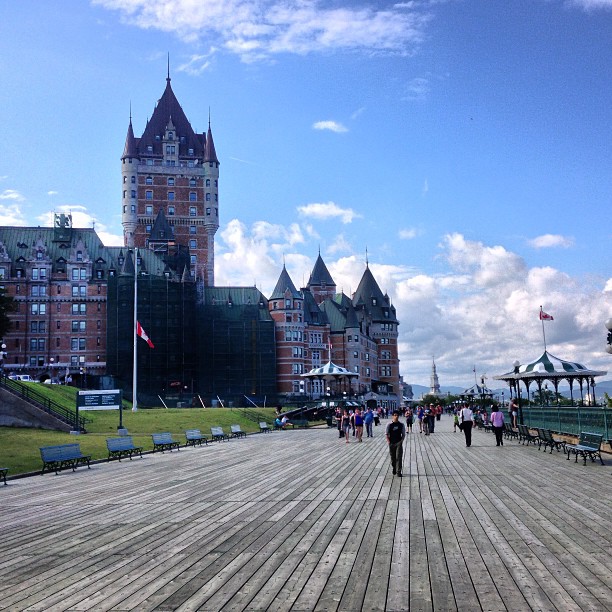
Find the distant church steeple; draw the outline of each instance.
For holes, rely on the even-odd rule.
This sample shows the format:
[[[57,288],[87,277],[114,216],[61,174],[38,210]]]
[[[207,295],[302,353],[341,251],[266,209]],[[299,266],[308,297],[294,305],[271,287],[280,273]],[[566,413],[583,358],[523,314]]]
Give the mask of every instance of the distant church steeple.
[[[432,371],[430,379],[430,388],[429,395],[440,395],[440,386],[436,368],[435,360],[432,356]]]

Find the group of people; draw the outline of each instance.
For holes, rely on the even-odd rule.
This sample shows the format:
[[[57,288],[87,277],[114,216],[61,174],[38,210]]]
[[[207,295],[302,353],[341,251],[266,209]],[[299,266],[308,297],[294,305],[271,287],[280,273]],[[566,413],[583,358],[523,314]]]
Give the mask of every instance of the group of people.
[[[366,437],[373,437],[373,425],[379,425],[382,414],[382,407],[375,411],[370,407],[366,409],[357,408],[353,411],[346,408],[341,412],[339,408],[336,412],[336,419],[340,439],[344,439],[349,443],[351,435],[356,438],[356,442],[362,442],[364,427],[366,431]]]

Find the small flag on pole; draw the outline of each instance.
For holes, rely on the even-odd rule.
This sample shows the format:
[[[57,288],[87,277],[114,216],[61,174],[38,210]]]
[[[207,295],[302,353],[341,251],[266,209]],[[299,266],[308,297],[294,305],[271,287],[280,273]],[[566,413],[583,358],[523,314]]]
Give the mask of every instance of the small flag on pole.
[[[136,332],[138,336],[145,340],[150,348],[154,348],[154,345],[139,322],[137,320],[136,328]]]
[[[545,320],[550,320],[550,321],[554,320],[553,316],[543,311],[541,307],[539,316],[540,320],[544,321]]]

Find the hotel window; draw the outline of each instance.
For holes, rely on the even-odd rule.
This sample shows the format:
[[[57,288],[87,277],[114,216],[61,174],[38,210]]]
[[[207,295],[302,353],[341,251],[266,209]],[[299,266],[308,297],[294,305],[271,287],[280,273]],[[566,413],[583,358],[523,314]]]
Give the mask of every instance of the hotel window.
[[[131,205],[130,208],[131,212],[134,213],[136,212],[136,207],[135,205]]]
[[[173,187],[175,186],[175,179],[172,177],[168,177],[167,181],[167,185]]]
[[[210,179],[207,178],[205,182],[205,186],[208,187],[210,187],[211,183]]]
[[[195,255],[191,255],[190,258],[190,262],[193,266],[194,265],[197,263],[197,256]]]
[[[152,227],[153,226],[149,225],[144,226],[146,227],[146,232],[149,233],[151,232],[152,228]]]
[[[167,145],[166,148],[166,154],[173,155],[175,154],[175,145]]]
[[[127,191],[125,190],[123,190],[123,199],[126,199],[127,195]]]
[[[134,184],[136,183],[136,178],[135,176],[131,176],[131,183]]]
[[[124,205],[123,208],[123,212],[126,213],[127,211],[127,205]]]
[[[189,233],[192,234],[197,234],[197,230],[196,226],[192,225],[189,228]]]
[[[206,216],[210,216],[211,214],[211,209],[212,208],[208,207],[206,209]]]
[[[145,192],[145,196],[146,200],[153,200],[153,192],[152,190],[148,190]]]
[[[154,160],[152,159],[147,159],[146,161],[146,165],[149,166],[153,166],[154,164]]]
[[[153,213],[153,209],[152,205],[147,205],[145,208],[145,214],[150,215],[154,214]]]
[[[197,247],[197,242],[195,239],[191,239],[190,241],[189,239],[189,248],[192,249],[196,249]]]
[[[191,202],[197,201],[197,196],[196,192],[190,192],[189,195],[189,201],[193,201]]]
[[[76,258],[77,262],[82,262],[83,260],[83,254],[80,250],[76,252]]]
[[[127,176],[124,176],[123,179],[123,183],[126,183],[127,181]]]
[[[168,206],[168,216],[174,216],[175,214],[175,207],[173,206]]]
[[[196,216],[197,212],[197,211],[196,207],[190,207],[189,210],[189,216]]]
[[[153,146],[151,145],[147,145],[147,152],[152,153],[153,151]]]
[[[192,178],[189,181],[189,186],[192,187],[196,187],[196,179]]]
[[[194,150],[193,148],[189,148],[188,150],[188,154],[189,156],[193,156],[194,154]]]
[[[167,195],[167,199],[170,201],[174,201],[175,199],[175,192],[171,191],[169,191]]]
[[[147,176],[145,179],[145,184],[148,185],[153,185],[153,180],[152,176]]]
[[[210,193],[206,193],[206,202],[211,201],[211,195]]]
[[[131,190],[131,198],[136,198],[136,192],[135,190]]]
[[[32,280],[38,280],[39,276],[38,275],[38,268],[34,268],[33,267],[31,276]]]

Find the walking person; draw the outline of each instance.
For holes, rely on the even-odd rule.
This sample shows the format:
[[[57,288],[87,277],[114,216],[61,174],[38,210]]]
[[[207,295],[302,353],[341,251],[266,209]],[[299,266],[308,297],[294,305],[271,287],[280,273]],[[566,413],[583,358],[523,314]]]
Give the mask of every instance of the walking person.
[[[460,427],[465,435],[466,447],[470,447],[472,439],[473,412],[469,406],[465,404],[460,413],[459,417],[460,419]]]
[[[417,409],[417,417],[419,425],[419,429],[420,433],[423,433],[423,426],[424,410],[422,405],[419,405]]]
[[[503,412],[499,410],[497,406],[492,406],[491,411],[491,423],[496,439],[496,446],[503,446],[504,417]]]
[[[349,438],[351,427],[351,418],[348,409],[345,409],[342,416],[341,422],[342,426],[342,430],[347,444],[349,443]]]
[[[406,426],[407,432],[412,433],[412,429],[414,417],[412,409],[409,407],[405,410]]]
[[[365,413],[364,417],[364,421],[366,429],[366,437],[373,437],[373,430],[374,414],[370,406]]]
[[[394,476],[397,472],[398,477],[402,477],[403,447],[403,442],[405,435],[405,427],[403,423],[399,421],[399,411],[393,411],[391,422],[387,424],[386,431],[386,436],[389,447],[392,469]]]
[[[518,428],[517,427],[518,407],[518,402],[516,398],[512,398],[511,402],[510,403],[509,409],[511,417],[511,424],[514,429]]]
[[[453,418],[454,432],[456,432],[456,430],[459,425],[459,411],[456,407],[453,412]]]
[[[335,412],[336,424],[337,424],[338,434],[339,439],[341,439],[344,437],[344,433],[342,429],[342,411],[338,407]]]
[[[360,409],[356,409],[354,414],[355,432],[356,437],[358,442],[362,442],[363,431],[363,427],[364,421]]]

